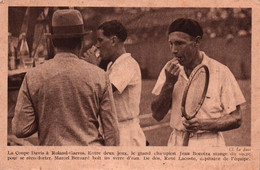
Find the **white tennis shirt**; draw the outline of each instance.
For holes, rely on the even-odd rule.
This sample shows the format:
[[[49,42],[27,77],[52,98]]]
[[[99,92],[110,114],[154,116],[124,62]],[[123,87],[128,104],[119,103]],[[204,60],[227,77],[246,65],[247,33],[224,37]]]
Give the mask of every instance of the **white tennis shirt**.
[[[109,76],[110,81],[117,89],[117,91],[113,94],[119,123],[120,122],[136,118],[138,118],[139,112],[139,108],[141,93],[141,75],[140,68],[137,62],[132,58],[130,53],[126,53],[117,58],[114,63],[110,62],[107,67],[107,72]]]
[[[227,66],[224,65],[215,60],[210,58],[203,52],[201,53],[203,57],[202,64],[206,65],[209,69],[210,76],[208,90],[203,104],[196,117],[200,119],[219,118],[226,114],[230,114],[232,112],[236,110],[236,106],[240,105],[245,103],[245,99],[235,78]],[[188,80],[183,67],[181,66],[181,70],[177,81],[174,87],[172,97],[172,108],[168,111],[171,113],[170,124],[171,127],[180,131],[184,131],[185,127],[183,126],[182,121],[181,105],[183,93],[187,84]],[[159,95],[166,79],[165,72],[165,65],[161,72],[153,89],[152,92],[155,95]]]

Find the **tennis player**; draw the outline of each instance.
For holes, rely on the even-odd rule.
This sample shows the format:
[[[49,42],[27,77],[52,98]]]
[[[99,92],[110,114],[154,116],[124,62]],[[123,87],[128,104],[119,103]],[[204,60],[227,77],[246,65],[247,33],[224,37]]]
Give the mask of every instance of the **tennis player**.
[[[173,129],[173,130],[168,141],[168,146],[178,146],[182,145],[185,132],[188,131],[190,132],[189,146],[225,146],[224,138],[221,132],[237,128],[241,125],[241,104],[246,103],[243,95],[236,80],[231,72],[226,66],[207,56],[204,52],[199,50],[199,45],[203,35],[203,30],[197,21],[190,19],[179,18],[170,25],[168,32],[168,39],[173,57],[164,67],[161,72],[154,88],[152,92],[155,96],[151,106],[154,118],[159,121],[163,119],[168,112],[171,114],[170,125]],[[200,64],[204,64],[208,67],[210,76],[208,90],[203,104],[195,118],[188,120],[182,117],[181,104],[183,93],[189,77],[194,68]]]
[[[113,21],[108,21],[102,24],[98,27],[97,36],[97,42],[95,46],[100,50],[100,57],[104,60],[109,60],[110,62],[107,67],[107,71],[113,90],[113,94],[118,118],[119,126],[120,142],[120,146],[146,146],[146,139],[144,134],[140,126],[139,115],[139,108],[141,93],[141,75],[140,68],[138,64],[131,55],[132,54],[126,52],[125,48],[124,43],[127,37],[127,32],[125,28],[121,23],[116,20],[111,20]],[[92,62],[93,64],[97,64],[99,62],[93,62],[96,59],[94,51],[89,50],[85,53],[85,57],[88,62]]]

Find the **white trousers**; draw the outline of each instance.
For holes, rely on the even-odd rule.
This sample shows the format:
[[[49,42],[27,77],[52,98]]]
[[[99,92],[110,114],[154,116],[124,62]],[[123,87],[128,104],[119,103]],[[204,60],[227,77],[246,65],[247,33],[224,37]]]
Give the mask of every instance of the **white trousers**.
[[[140,126],[139,121],[139,119],[134,119],[132,120],[125,121],[123,122],[119,122],[119,126],[120,142],[120,146],[146,146],[146,138],[143,131]]]
[[[189,143],[188,146],[198,147],[202,147],[206,146],[215,147],[225,146],[225,143],[224,138],[221,132],[203,132],[201,133],[194,133],[190,135]],[[174,129],[172,132],[168,141],[168,146],[182,146],[183,141],[185,132],[183,131],[179,131]]]

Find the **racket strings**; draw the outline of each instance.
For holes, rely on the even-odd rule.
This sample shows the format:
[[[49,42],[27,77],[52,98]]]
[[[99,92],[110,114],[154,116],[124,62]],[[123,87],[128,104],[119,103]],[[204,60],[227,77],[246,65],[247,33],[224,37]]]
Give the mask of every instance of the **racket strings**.
[[[203,65],[199,65],[194,69],[189,78],[189,80],[184,92],[182,102],[182,106],[181,111],[182,109],[182,115],[188,120],[194,118],[200,109],[203,103],[208,89],[209,81],[209,71],[207,66]],[[188,146],[190,133],[186,130],[183,141],[183,146]]]
[[[188,117],[192,117],[195,115],[196,115],[200,108],[203,103],[205,95],[205,89],[207,85],[207,73],[204,67],[202,67],[192,73],[188,84],[188,86],[186,89],[186,94],[185,103],[184,107],[185,113]]]

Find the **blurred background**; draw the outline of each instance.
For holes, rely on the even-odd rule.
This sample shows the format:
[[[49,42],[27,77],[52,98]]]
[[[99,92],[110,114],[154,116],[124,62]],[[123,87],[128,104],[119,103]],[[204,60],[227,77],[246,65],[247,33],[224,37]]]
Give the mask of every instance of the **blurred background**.
[[[162,68],[168,60],[172,58],[168,44],[167,33],[168,26],[176,19],[180,17],[196,19],[203,26],[204,34],[201,43],[201,50],[211,57],[228,66],[236,77],[247,102],[243,107],[243,122],[241,128],[223,133],[228,146],[250,146],[251,142],[251,24],[251,8],[153,8],[85,7],[73,7],[81,11],[84,21],[86,31],[92,31],[92,33],[85,37],[84,46],[84,51],[91,47],[96,41],[96,30],[99,25],[106,21],[115,19],[120,21],[128,29],[128,37],[126,41],[126,50],[131,53],[140,65],[142,73],[142,95],[140,107],[141,111],[140,115],[141,125],[151,146],[166,146],[171,130],[169,126],[169,114],[160,122],[155,121],[151,116],[150,105],[152,101],[152,96],[151,91]],[[14,61],[9,56],[8,89],[8,145],[37,145],[37,134],[27,139],[17,139],[12,135],[10,123],[13,115],[18,91],[24,75],[27,69],[17,65],[19,58],[19,52],[23,39],[23,34],[28,45],[28,56],[33,59],[33,67],[37,66],[39,59],[44,58],[45,61],[54,57],[54,51],[51,43],[43,34],[51,31],[51,18],[54,11],[62,8],[60,7],[9,7],[8,27],[9,35],[9,50],[10,56],[15,57]],[[106,69],[107,61],[102,61],[101,67]],[[72,8],[70,7],[62,7],[63,8]],[[41,60],[41,63],[45,62]]]

